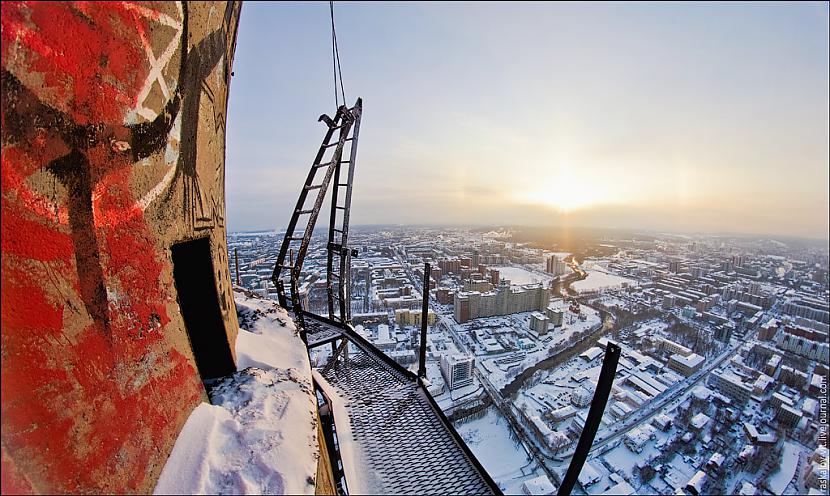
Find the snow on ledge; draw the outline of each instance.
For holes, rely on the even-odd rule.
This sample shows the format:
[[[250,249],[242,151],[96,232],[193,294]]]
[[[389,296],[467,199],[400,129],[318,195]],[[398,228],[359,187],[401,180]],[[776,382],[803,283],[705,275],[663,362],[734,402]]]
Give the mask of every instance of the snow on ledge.
[[[192,412],[179,435],[155,488],[156,494],[313,494],[319,456],[317,433],[316,401],[313,390],[308,356],[291,317],[274,302],[235,289],[234,294],[240,326],[240,331],[236,341],[237,373],[219,380],[210,393],[212,404],[202,403]]]
[[[342,465],[349,494],[382,494],[380,486],[368,469],[369,465],[361,447],[352,434],[350,419],[346,406],[346,402],[337,391],[317,370],[313,370],[313,376],[318,385],[328,397],[331,402]]]

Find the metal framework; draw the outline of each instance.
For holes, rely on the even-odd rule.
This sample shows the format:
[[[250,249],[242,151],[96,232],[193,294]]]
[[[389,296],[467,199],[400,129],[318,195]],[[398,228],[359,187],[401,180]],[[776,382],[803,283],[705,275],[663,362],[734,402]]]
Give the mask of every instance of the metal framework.
[[[474,493],[502,494],[500,488],[490,477],[455,430],[424,386],[426,325],[428,309],[430,265],[425,264],[420,359],[417,375],[403,368],[354,331],[351,326],[350,283],[351,257],[357,254],[348,247],[349,219],[363,100],[358,98],[353,108],[341,105],[334,116],[322,115],[317,120],[326,124],[326,132],[302,189],[284,236],[272,276],[281,306],[293,311],[300,327],[302,340],[311,348],[331,343],[332,353],[320,374],[347,396],[355,397],[349,413],[357,441],[368,450],[369,464],[376,467],[378,479],[389,492]],[[303,309],[299,292],[300,277],[315,225],[331,182],[332,186],[327,243],[326,287],[328,317],[316,315]],[[609,343],[593,402],[575,453],[557,494],[569,495],[591,447],[610,393],[620,352],[617,344]],[[342,466],[339,462],[339,448],[329,399],[319,390],[323,405],[321,412],[327,444],[332,453],[332,459],[340,469],[335,472],[339,493],[347,492]],[[357,355],[349,360],[349,346],[353,345]],[[428,439],[426,449],[418,448]]]
[[[601,421],[613,384],[619,359],[621,354],[621,348],[616,343],[608,342],[598,382],[585,424],[567,471],[557,493],[558,496],[569,496],[585,463]]]
[[[342,396],[348,417],[341,420],[351,425],[350,434],[340,434],[358,445],[366,457],[361,468],[375,480],[374,491],[381,494],[503,494],[498,485],[489,475],[429,393],[424,381],[417,375],[396,362],[355,331],[351,324],[344,324],[304,311],[307,325],[316,328],[309,332],[309,348],[313,349],[331,343],[333,350],[326,364],[317,369],[320,375],[337,394]],[[328,430],[336,429],[334,413],[325,409],[326,417],[321,416],[325,436]],[[346,480],[341,470],[334,476]],[[331,460],[339,460],[339,454],[332,454]]]
[[[333,182],[327,243],[327,280],[328,318],[345,324],[351,319],[350,259],[356,253],[348,248],[349,217],[363,99],[359,98],[351,109],[344,105],[338,108],[333,119],[324,113],[317,121],[326,123],[327,129],[300,194],[283,239],[272,276],[272,280],[276,286],[280,305],[293,311],[302,322],[303,317],[298,286],[303,265],[317,220],[330,184]],[[322,178],[317,174],[323,171]],[[345,154],[349,159],[343,160]]]

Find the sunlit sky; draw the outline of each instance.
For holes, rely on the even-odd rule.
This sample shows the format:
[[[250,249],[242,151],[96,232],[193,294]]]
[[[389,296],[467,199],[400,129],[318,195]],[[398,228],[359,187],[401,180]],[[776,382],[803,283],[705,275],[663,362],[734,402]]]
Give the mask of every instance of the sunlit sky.
[[[364,99],[352,213],[352,224],[506,224],[599,227],[702,232],[738,232],[828,238],[828,3],[776,4],[540,4],[364,3],[338,2],[334,5],[346,96],[351,104],[358,95]],[[284,228],[325,130],[316,117],[334,111],[328,3],[247,3],[243,5],[229,103],[227,141],[227,218],[229,231]]]

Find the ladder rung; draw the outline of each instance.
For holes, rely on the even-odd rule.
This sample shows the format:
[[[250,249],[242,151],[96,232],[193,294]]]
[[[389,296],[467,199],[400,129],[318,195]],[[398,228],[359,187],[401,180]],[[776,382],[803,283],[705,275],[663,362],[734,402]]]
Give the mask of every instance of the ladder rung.
[[[306,190],[310,190],[319,189],[323,186],[323,184],[320,184],[316,185],[307,185],[304,187]]]
[[[294,212],[299,215],[309,214],[313,212],[315,210],[311,209],[313,210],[298,210]]]
[[[317,164],[313,164],[313,166],[312,167],[316,169],[319,168],[327,167],[331,165],[331,162],[327,162],[325,163]]]
[[[339,141],[338,139],[338,141],[324,145],[322,145],[323,148],[327,148],[338,145]],[[344,139],[344,142],[353,141],[354,139],[354,137],[350,137],[352,138],[348,138]]]
[[[347,183],[337,183],[338,188],[339,187],[346,186],[348,187],[350,185]]]
[[[342,232],[344,231],[336,228],[332,228],[332,230],[340,233],[344,233]]]
[[[344,206],[335,206],[336,209],[344,210],[347,208]]]

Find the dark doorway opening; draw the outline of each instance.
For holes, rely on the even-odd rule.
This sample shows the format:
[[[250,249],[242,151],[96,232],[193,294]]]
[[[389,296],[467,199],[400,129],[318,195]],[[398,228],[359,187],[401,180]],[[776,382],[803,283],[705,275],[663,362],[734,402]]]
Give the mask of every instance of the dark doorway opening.
[[[195,240],[176,244],[171,247],[175,285],[178,293],[178,301],[199,372],[203,381],[225,376],[236,372],[220,308],[210,251],[210,243],[208,237]]]

